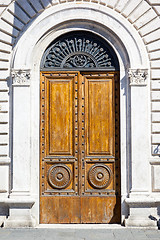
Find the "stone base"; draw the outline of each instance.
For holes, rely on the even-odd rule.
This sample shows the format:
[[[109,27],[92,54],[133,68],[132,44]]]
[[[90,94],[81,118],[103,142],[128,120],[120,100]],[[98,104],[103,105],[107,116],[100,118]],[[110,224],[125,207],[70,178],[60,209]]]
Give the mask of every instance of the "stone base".
[[[4,199],[2,203],[9,208],[9,216],[8,218],[4,220],[4,227],[7,228],[11,228],[28,227],[34,227],[36,226],[36,222],[34,218],[32,217],[31,212],[31,208],[35,202],[34,199],[23,197],[22,196],[18,198],[12,198]]]
[[[4,228],[18,228],[35,227],[36,225],[36,221],[31,217],[27,219],[15,217],[11,216],[13,217],[8,217],[4,222]]]
[[[124,201],[128,204],[129,208],[129,215],[128,219],[125,219],[125,226],[128,227],[140,227],[149,228],[158,229],[159,216],[157,214],[157,207],[159,204],[159,199],[158,201],[152,198],[146,197],[142,198],[138,197],[133,198],[133,197],[129,198],[128,198]]]
[[[137,227],[135,228],[140,227],[154,229],[158,229],[157,222],[158,221],[154,221],[145,219],[137,219],[133,217],[129,217],[129,218],[125,220],[125,226],[128,227]]]

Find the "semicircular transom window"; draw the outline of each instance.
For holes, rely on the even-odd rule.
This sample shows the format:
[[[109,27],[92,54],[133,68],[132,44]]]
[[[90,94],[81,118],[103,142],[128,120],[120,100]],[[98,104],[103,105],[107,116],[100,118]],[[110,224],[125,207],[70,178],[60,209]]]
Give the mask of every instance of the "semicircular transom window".
[[[65,34],[53,41],[45,51],[42,59],[41,66],[42,70],[71,70],[85,70],[89,69],[89,70],[93,69],[98,70],[119,70],[119,65],[117,57],[113,49],[105,40],[98,36],[92,33],[84,31],[75,31],[77,32],[72,32]]]

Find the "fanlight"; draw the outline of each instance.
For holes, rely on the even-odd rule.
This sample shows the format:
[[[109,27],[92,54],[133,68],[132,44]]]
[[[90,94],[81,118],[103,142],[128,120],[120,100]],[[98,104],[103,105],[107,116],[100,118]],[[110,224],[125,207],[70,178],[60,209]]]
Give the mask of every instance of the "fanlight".
[[[101,38],[94,34],[86,32],[72,32],[62,36],[54,41],[50,45],[46,50],[43,56],[41,64],[41,69],[99,69],[103,69],[118,70],[119,68],[118,64],[118,60],[115,53],[110,45]]]

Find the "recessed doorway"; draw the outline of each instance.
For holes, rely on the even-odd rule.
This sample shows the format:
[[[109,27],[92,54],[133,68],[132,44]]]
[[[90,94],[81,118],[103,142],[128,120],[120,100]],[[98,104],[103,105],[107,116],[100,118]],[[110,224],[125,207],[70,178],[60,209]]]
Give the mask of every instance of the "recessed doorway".
[[[120,223],[121,219],[120,165],[120,156],[119,105],[119,78],[118,63],[114,52],[103,40],[93,34],[78,32],[73,32],[53,42],[45,52],[42,61],[40,92],[40,201],[40,223]]]

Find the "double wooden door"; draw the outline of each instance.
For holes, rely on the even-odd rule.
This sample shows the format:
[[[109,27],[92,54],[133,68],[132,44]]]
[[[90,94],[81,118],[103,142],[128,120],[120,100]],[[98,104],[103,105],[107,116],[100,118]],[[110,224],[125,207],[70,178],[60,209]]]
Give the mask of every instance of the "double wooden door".
[[[40,125],[40,223],[120,223],[120,175],[119,142],[119,81],[117,72],[102,73],[92,72],[41,72],[41,79],[40,112],[41,116]]]

